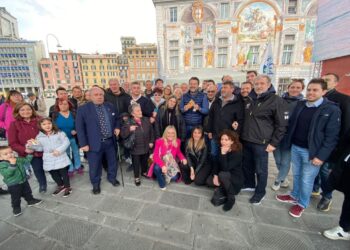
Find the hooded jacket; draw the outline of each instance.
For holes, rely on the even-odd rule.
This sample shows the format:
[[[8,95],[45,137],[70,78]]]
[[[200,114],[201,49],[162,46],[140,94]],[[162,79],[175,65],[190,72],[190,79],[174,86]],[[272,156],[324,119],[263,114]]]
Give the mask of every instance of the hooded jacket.
[[[115,95],[109,88],[106,92],[105,99],[105,101],[110,103],[115,107],[119,114],[126,112],[128,112],[128,108],[130,104],[131,98],[129,94],[127,94],[123,88],[120,88],[120,93],[119,95]]]

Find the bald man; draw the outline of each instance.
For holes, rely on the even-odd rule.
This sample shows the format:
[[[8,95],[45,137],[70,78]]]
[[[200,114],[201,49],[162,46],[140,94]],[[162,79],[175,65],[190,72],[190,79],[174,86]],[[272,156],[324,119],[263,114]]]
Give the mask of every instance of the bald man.
[[[78,108],[76,119],[76,128],[81,149],[85,152],[87,152],[90,180],[93,187],[92,194],[99,194],[101,191],[100,187],[102,168],[102,156],[105,155],[108,164],[107,179],[114,186],[120,186],[120,182],[116,179],[117,175],[117,167],[116,149],[117,151],[116,142],[116,137],[119,133],[118,113],[112,104],[104,102],[104,90],[98,87],[93,87],[90,91],[90,95],[91,101],[84,105]]]

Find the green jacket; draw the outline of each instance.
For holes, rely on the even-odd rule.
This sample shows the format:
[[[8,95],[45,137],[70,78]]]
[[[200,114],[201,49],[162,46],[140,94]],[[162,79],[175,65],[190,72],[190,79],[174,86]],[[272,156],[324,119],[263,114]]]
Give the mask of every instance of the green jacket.
[[[3,180],[6,185],[10,186],[23,183],[28,180],[27,179],[25,170],[24,165],[26,164],[30,164],[31,161],[33,157],[32,155],[28,155],[24,158],[22,157],[18,157],[15,165],[11,165],[8,161],[0,161],[0,173],[4,178]]]

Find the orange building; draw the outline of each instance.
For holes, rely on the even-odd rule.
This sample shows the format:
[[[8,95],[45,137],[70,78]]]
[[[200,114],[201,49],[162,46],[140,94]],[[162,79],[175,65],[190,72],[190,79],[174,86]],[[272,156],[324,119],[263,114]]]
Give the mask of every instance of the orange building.
[[[80,61],[80,54],[75,53],[71,50],[60,50],[56,53],[50,53],[50,58],[44,58],[40,61],[40,65],[41,73],[44,85],[44,90],[47,92],[53,92],[58,87],[63,87],[69,90],[75,86],[79,86],[84,88],[81,70]]]

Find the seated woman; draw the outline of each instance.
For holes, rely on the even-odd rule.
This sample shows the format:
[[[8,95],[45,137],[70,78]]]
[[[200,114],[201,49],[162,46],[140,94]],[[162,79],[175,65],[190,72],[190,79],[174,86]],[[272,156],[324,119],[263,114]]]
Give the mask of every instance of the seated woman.
[[[211,201],[215,207],[224,204],[223,209],[225,211],[231,210],[235,202],[235,197],[240,191],[243,185],[244,177],[243,178],[242,159],[242,146],[236,133],[230,130],[223,130],[219,137],[220,144],[221,148],[220,153],[218,157],[218,162],[213,167],[212,176],[209,176],[207,183],[210,186],[217,186],[213,197]]]
[[[189,184],[193,181],[197,185],[205,185],[207,179],[211,172],[211,165],[207,162],[208,148],[205,142],[204,134],[202,126],[197,126],[192,130],[191,137],[188,139],[185,152],[186,152],[186,158],[189,164],[185,165],[181,165],[183,177],[185,184]]]
[[[170,181],[179,181],[181,177],[180,171],[178,165],[176,161],[178,158],[185,166],[187,163],[187,161],[180,149],[181,145],[180,141],[177,137],[176,130],[174,126],[167,126],[163,134],[163,137],[156,140],[154,152],[153,157],[153,163],[150,168],[148,174],[149,178],[155,175],[158,181],[159,185],[162,190],[166,190],[166,183],[170,183]]]
[[[121,137],[124,139],[128,138],[132,133],[136,134],[134,144],[130,151],[132,158],[132,165],[134,169],[135,186],[141,186],[140,173],[140,169],[143,176],[146,176],[147,172],[149,154],[149,150],[153,147],[154,138],[153,128],[148,117],[143,117],[140,104],[135,103],[137,104],[133,104],[129,107],[129,111],[132,117],[129,121],[124,122],[124,124],[121,129]]]

